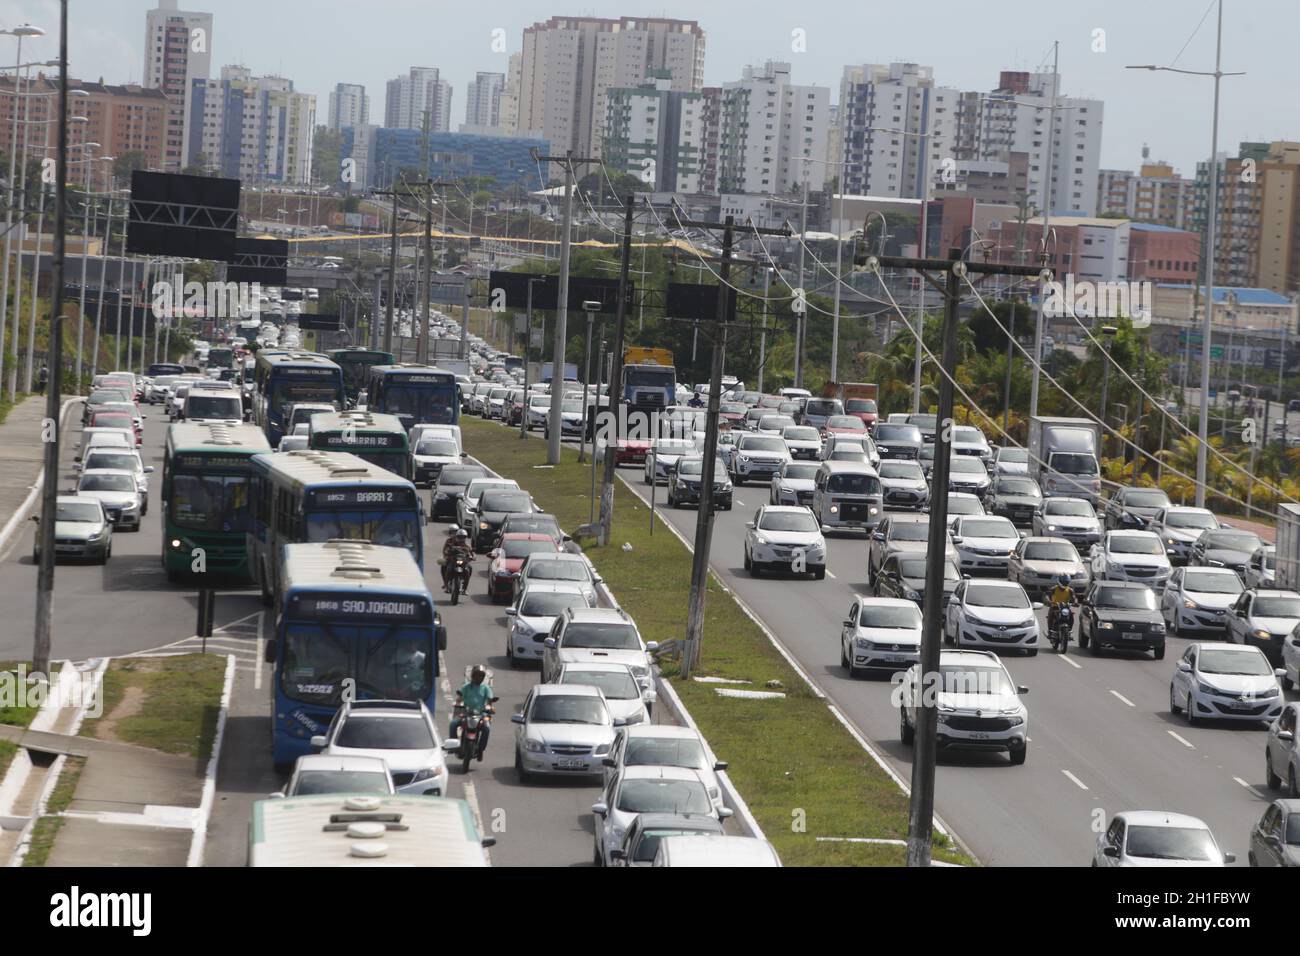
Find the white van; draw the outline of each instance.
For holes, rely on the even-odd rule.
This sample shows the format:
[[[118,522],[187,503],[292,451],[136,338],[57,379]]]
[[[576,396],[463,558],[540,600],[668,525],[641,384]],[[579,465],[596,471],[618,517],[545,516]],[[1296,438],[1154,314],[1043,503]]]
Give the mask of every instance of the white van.
[[[244,416],[241,392],[225,383],[201,384],[195,383],[188,391],[182,404],[179,419],[192,421],[219,420],[241,422]]]
[[[706,867],[781,867],[782,864],[771,842],[753,837],[717,835],[671,836],[662,838],[651,866]]]
[[[814,479],[812,510],[825,530],[856,529],[870,532],[883,516],[883,489],[877,472],[866,463],[854,461],[823,461]]]
[[[457,425],[420,423],[412,426],[408,434],[409,447],[414,448],[422,437],[431,437],[435,435],[449,438],[455,442],[458,454],[464,454],[461,428]]]

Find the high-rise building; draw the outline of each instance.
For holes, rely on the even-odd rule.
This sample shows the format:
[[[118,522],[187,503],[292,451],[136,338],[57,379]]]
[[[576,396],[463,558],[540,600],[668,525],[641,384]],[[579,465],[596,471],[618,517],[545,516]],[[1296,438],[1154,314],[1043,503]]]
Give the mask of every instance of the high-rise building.
[[[724,103],[724,93],[722,87],[705,87],[702,91],[702,108],[701,121],[703,129],[702,154],[699,187],[699,192],[712,195],[718,193],[721,159],[721,127]]]
[[[175,0],[159,0],[158,8],[146,12],[143,82],[145,89],[161,89],[171,103],[163,143],[163,171],[178,171],[185,163],[186,145],[189,141],[191,108],[190,98],[194,81],[209,79],[211,66],[213,16],[209,13],[180,11]]]
[[[1121,215],[1136,221],[1165,226],[1176,229],[1187,229],[1193,224],[1195,203],[1195,181],[1178,176],[1170,164],[1164,162],[1146,163],[1150,151],[1144,146],[1143,153],[1144,162],[1137,173],[1125,170],[1100,170],[1098,181],[1097,213]]]
[[[337,130],[347,127],[368,125],[369,121],[369,97],[363,85],[344,83],[338,83],[329,95],[327,125],[330,130]]]
[[[1256,286],[1260,272],[1261,216],[1263,191],[1263,166],[1269,154],[1269,144],[1260,142],[1242,142],[1235,158],[1221,153],[1215,165],[1218,178],[1214,286]],[[1195,207],[1192,229],[1202,236],[1206,236],[1210,165],[1201,161],[1197,166],[1195,181]]]
[[[509,56],[505,80],[499,102],[499,128],[507,135],[514,135],[518,132],[520,91],[522,60],[522,52],[516,51]]]
[[[465,126],[489,129],[500,128],[500,102],[505,83],[505,74],[479,71],[474,80],[467,85]]]
[[[583,17],[555,17],[524,29],[521,52],[517,130],[539,130],[550,143],[550,152],[561,153],[572,148],[576,155],[599,155],[606,116],[606,91],[612,88],[634,88],[645,81],[652,71],[666,71],[671,75],[673,92],[701,92],[706,35],[695,21],[649,18],[606,19]]]
[[[315,95],[295,92],[291,80],[273,76],[254,77],[246,67],[224,66],[219,80],[196,80],[191,92],[194,114],[186,163],[212,166],[224,176],[262,183],[306,184],[311,182],[313,141],[316,119]]]
[[[437,67],[411,67],[407,74],[388,81],[386,85],[385,128],[422,129],[426,110],[430,118],[430,132],[444,132],[450,129],[452,86],[441,78]]]
[[[806,174],[810,184],[817,187],[836,173],[826,167],[826,141],[829,122],[829,88],[790,84],[790,63],[769,61],[761,70],[746,66],[741,80],[724,84],[719,146],[718,193],[763,193],[784,195],[800,188]]]
[[[651,80],[635,88],[611,88],[606,92],[607,118],[603,134],[604,160],[607,166],[641,178],[649,191],[694,193],[699,191],[701,150],[704,131],[703,116],[704,94],[671,91],[671,77],[665,72],[653,72]]]

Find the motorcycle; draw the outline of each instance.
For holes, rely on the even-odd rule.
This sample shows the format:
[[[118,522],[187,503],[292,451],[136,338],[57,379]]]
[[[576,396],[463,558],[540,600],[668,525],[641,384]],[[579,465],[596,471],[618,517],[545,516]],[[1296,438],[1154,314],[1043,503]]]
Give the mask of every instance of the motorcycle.
[[[468,590],[472,573],[472,564],[469,558],[462,555],[457,555],[454,560],[455,564],[454,568],[447,570],[448,584],[450,591],[450,604],[454,606],[458,604],[459,596]],[[438,564],[446,569],[446,559],[439,559]]]
[[[1049,640],[1053,649],[1062,654],[1067,653],[1067,648],[1073,628],[1073,608],[1069,605],[1064,605],[1057,610],[1055,622],[1049,633]]]
[[[453,710],[453,719],[460,721],[458,732],[458,746],[454,753],[461,761],[462,773],[467,773],[471,762],[481,754],[484,746],[485,732],[490,726],[491,718],[495,711],[491,706],[499,697],[491,697],[489,701],[489,708],[485,711],[466,711],[465,705],[457,705]]]

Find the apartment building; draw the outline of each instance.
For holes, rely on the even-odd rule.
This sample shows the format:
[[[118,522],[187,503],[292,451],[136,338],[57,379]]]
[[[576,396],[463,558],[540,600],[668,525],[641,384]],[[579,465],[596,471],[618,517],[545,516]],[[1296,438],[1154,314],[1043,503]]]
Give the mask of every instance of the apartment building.
[[[787,194],[800,190],[806,173],[811,187],[820,192],[820,185],[836,174],[826,166],[826,140],[829,123],[829,88],[791,84],[789,63],[770,61],[761,68],[745,67],[741,80],[724,84],[719,129],[719,169],[717,189],[721,193]]]
[[[190,93],[194,113],[186,164],[205,164],[225,176],[255,182],[306,184],[311,181],[313,139],[316,122],[315,96],[294,91],[291,79],[274,76],[255,76],[244,66],[225,66],[219,80],[196,80]]]
[[[422,130],[426,111],[429,115],[429,129],[433,132],[447,132],[450,128],[453,87],[441,77],[437,67],[411,67],[408,73],[387,81],[384,126],[390,128]]]
[[[329,95],[327,120],[326,125],[330,130],[339,130],[346,127],[363,126],[369,124],[369,98],[364,86],[358,84],[338,83]]]
[[[142,86],[147,89],[159,89],[166,95],[169,105],[163,149],[162,170],[176,172],[184,165],[190,125],[192,84],[197,80],[206,80],[210,77],[213,33],[213,16],[209,13],[178,10],[177,0],[159,0],[157,8],[146,12]]]

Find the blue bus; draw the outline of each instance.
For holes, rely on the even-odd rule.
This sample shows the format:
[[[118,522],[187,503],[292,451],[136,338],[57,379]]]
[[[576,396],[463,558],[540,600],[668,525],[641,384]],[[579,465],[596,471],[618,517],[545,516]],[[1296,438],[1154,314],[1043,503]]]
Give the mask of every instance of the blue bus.
[[[380,365],[371,367],[369,374],[367,410],[395,415],[407,430],[417,424],[458,424],[460,415],[460,398],[455,373],[434,367],[414,365]]]
[[[276,349],[260,351],[255,361],[254,378],[256,392],[253,401],[253,420],[263,430],[272,446],[277,446],[284,433],[284,416],[289,406],[296,403],[331,403],[340,408],[344,407],[345,396],[342,370],[336,363],[317,353]]]
[[[368,699],[422,701],[434,712],[439,672],[435,606],[422,574],[408,549],[378,546],[365,541],[338,541],[290,544],[284,548],[284,576],[274,641],[266,646],[266,658],[275,665],[272,684],[272,757],[277,768],[288,768],[298,757],[311,753],[311,737],[325,734],[342,701]]]
[[[260,586],[263,603],[270,607],[282,588],[284,547],[289,544],[349,539],[406,548],[419,568],[424,566],[423,542],[424,506],[411,482],[351,454],[304,450],[257,455],[252,459],[251,520],[248,549],[251,579]]]

